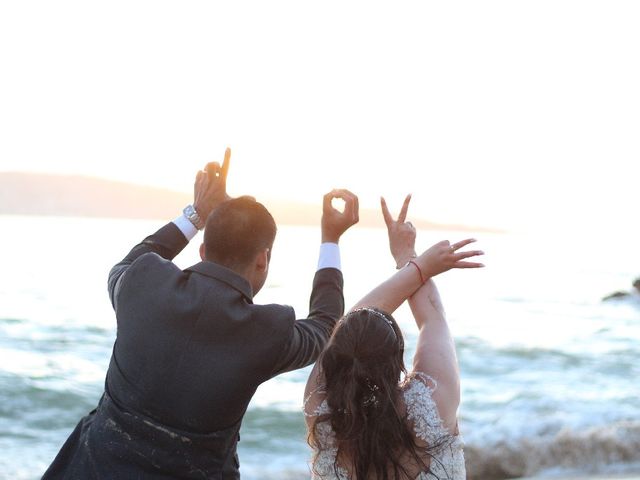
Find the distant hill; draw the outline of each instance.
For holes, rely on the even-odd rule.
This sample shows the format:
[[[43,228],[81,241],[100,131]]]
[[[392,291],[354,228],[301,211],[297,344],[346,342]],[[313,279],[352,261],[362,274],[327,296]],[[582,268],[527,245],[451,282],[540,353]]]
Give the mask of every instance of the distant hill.
[[[192,195],[169,190],[83,176],[68,176],[13,172],[0,172],[0,214],[23,215],[43,215],[151,219],[172,219],[180,212],[181,208],[192,202]],[[278,224],[301,225],[318,225],[321,213],[321,205],[259,199],[272,213]],[[468,226],[439,224],[420,219],[411,219],[417,228],[475,231],[491,231],[488,229]],[[372,227],[382,227],[383,223],[379,211],[370,209],[360,209],[360,225]]]
[[[0,214],[39,215],[132,218],[172,218],[180,208],[190,202],[188,194],[89,177],[22,173],[0,173]]]

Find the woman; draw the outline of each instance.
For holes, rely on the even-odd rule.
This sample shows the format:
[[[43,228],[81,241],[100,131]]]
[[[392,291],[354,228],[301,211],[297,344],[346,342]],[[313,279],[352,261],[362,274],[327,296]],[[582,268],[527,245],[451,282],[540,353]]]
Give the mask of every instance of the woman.
[[[439,242],[419,256],[415,256],[415,228],[405,220],[410,199],[408,195],[396,222],[391,217],[383,198],[382,211],[389,232],[390,248],[399,268],[398,272],[366,295],[338,324],[326,348],[312,371],[305,390],[305,417],[309,431],[309,443],[314,451],[312,471],[316,479],[447,479],[460,480],[466,478],[461,440],[458,434],[457,411],[460,399],[459,376],[454,344],[448,328],[440,299],[432,277],[453,268],[476,268],[484,265],[464,260],[484,253],[480,251],[458,252],[461,248],[475,240],[469,239],[452,244],[447,241]],[[403,362],[404,345],[402,333],[391,314],[407,298],[420,333],[411,371],[408,375]]]

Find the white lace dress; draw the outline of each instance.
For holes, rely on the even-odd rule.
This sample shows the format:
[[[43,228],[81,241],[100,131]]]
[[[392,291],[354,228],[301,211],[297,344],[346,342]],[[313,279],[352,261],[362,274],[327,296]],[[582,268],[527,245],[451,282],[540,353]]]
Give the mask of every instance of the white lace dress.
[[[420,473],[415,480],[466,480],[466,475],[463,451],[463,441],[459,435],[453,436],[444,428],[432,396],[437,383],[432,378],[419,372],[415,372],[403,385],[403,392],[409,422],[413,425],[416,437],[425,441],[430,445],[441,444],[430,459],[430,468],[428,473]],[[322,480],[349,480],[348,473],[343,468],[338,468],[338,477],[334,469],[335,458],[337,451],[334,445],[334,434],[329,422],[322,422],[317,425],[318,440],[322,448],[316,457],[313,466],[313,479]],[[329,413],[329,408],[325,399],[313,412],[306,411],[308,398],[305,402],[305,416],[317,416]],[[435,385],[432,389],[428,384]]]

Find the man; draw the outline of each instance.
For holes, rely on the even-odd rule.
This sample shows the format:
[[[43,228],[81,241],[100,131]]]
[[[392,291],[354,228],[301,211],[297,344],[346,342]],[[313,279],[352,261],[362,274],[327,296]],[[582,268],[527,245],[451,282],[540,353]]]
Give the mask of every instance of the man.
[[[184,209],[184,214],[135,246],[109,274],[109,293],[117,317],[117,336],[105,383],[105,392],[96,410],[82,419],[42,478],[49,479],[158,478],[239,479],[239,465],[236,450],[241,421],[251,398],[259,384],[281,373],[306,366],[316,360],[344,309],[338,242],[343,232],[358,221],[358,199],[347,190],[335,190],[323,197],[322,236],[319,265],[313,281],[308,318],[296,321],[293,308],[281,305],[255,305],[252,300],[266,281],[276,226],[269,212],[251,197],[228,198],[225,187],[230,155],[228,149],[222,167],[216,163],[209,164],[206,172],[198,172],[194,188],[194,204]],[[170,262],[204,224],[206,218],[204,241],[200,249],[201,262],[183,271]],[[345,212],[339,212],[330,205],[333,197],[345,200]]]

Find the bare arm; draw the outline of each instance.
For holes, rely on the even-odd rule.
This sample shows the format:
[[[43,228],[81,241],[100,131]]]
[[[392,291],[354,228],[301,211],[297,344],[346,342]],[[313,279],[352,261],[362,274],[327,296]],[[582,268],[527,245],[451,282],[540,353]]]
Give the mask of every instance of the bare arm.
[[[438,242],[419,256],[414,254],[415,230],[410,223],[404,221],[410,197],[408,196],[397,221],[393,221],[382,199],[382,207],[389,233],[391,251],[398,265],[409,260],[414,263],[408,263],[391,277],[376,287],[353,306],[351,310],[363,307],[375,307],[389,313],[393,312],[407,299],[413,295],[411,307],[431,314],[430,318],[434,316],[433,312],[441,312],[440,316],[444,320],[444,313],[431,278],[452,268],[476,268],[484,265],[464,260],[483,253],[479,251],[456,252],[458,249],[475,241],[471,238],[452,245],[447,240]],[[306,385],[305,398],[309,400],[305,407],[305,412],[310,415],[324,398],[317,391],[323,383],[321,367],[316,364]],[[416,318],[419,326],[427,323],[422,312]],[[307,424],[312,425],[312,420],[307,416]],[[427,294],[435,290],[435,297]],[[426,329],[431,337],[431,329]],[[440,305],[439,310],[433,304]],[[454,414],[457,409],[456,402]]]
[[[368,293],[351,308],[351,311],[365,307],[374,307],[391,314],[422,285],[418,269],[412,265],[408,265],[384,281]],[[420,260],[416,259],[416,263],[425,263],[426,259],[420,258]]]
[[[443,306],[437,289],[432,277],[451,268],[474,268],[483,267],[481,263],[465,261],[468,258],[483,254],[481,251],[456,252],[461,248],[475,241],[471,238],[450,245],[448,241],[440,242],[432,247],[433,253],[430,264],[427,269],[428,279],[409,299],[409,304],[419,330],[419,336],[413,366],[415,371],[423,372],[436,380],[438,386],[434,392],[433,397],[445,427],[452,432],[457,431],[457,411],[460,401],[460,378],[454,342],[448,327]],[[385,200],[381,199],[382,212],[388,229],[390,250],[398,266],[415,257],[415,229],[411,223],[405,221],[410,196],[407,196],[397,220],[393,220],[387,208]]]
[[[433,394],[433,398],[446,428],[452,432],[456,432],[457,416],[457,411],[460,401],[460,381],[458,364],[454,341],[449,330],[439,293],[433,280],[429,279],[408,301],[419,329],[419,333],[416,351],[413,361],[414,371],[425,373],[437,381],[437,387]]]
[[[363,307],[375,307],[392,314],[401,304],[418,290],[428,279],[453,268],[473,268],[482,267],[480,263],[465,261],[464,259],[482,254],[482,251],[474,251],[456,252],[457,249],[476,240],[467,239],[450,246],[449,241],[440,241],[418,256],[414,258],[390,278],[379,285],[361,299],[351,310]]]
[[[435,245],[418,257],[415,252],[416,229],[406,218],[411,196],[407,194],[398,217],[394,220],[388,209],[385,199],[380,197],[382,213],[388,231],[390,251],[395,260],[399,271],[394,275],[371,291],[354,306],[352,310],[363,307],[376,307],[391,314],[421,286],[426,279],[445,270],[436,262],[442,262],[443,258],[439,253],[449,248],[448,242],[441,242]],[[413,260],[413,264],[407,263]],[[447,269],[455,265],[451,265]]]

